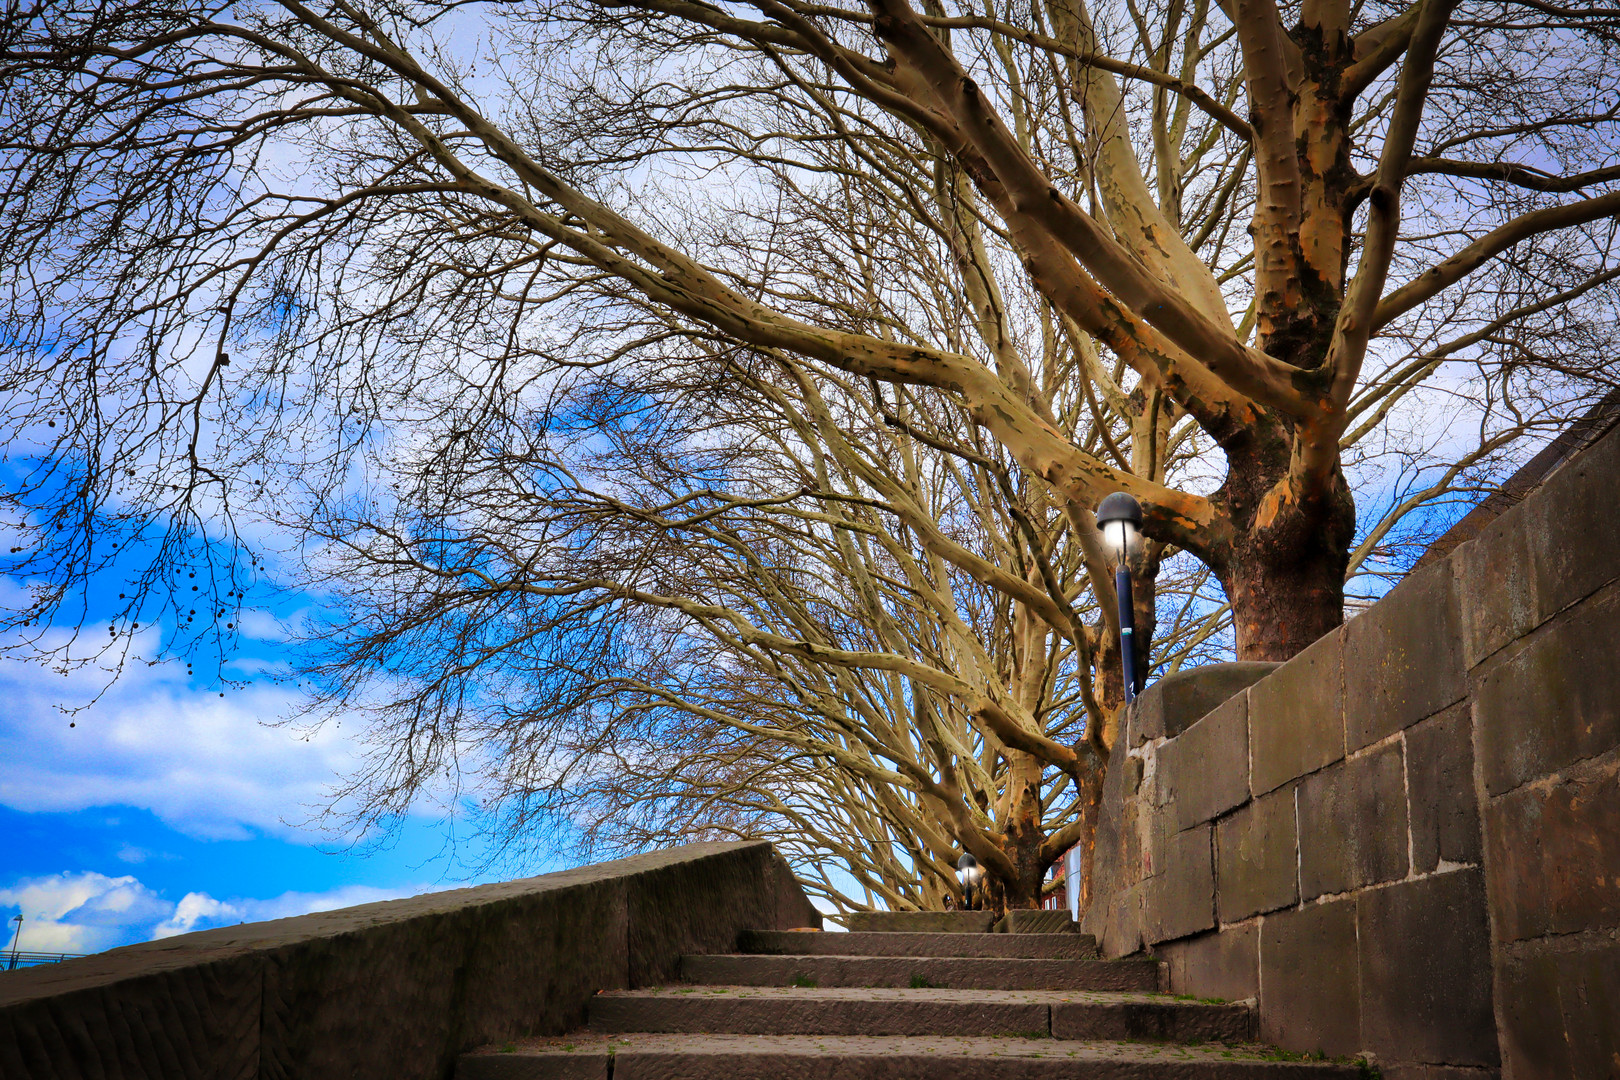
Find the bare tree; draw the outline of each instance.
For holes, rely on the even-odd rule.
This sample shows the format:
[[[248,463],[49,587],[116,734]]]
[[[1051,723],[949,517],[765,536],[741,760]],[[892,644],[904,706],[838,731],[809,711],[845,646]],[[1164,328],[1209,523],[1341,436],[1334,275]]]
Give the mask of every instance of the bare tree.
[[[118,656],[135,624],[162,621],[179,651],[228,640],[262,522],[303,536],[315,579],[370,581],[383,635],[340,620],[322,676],[334,702],[375,674],[479,673],[507,663],[614,672],[614,680],[516,677],[482,704],[554,721],[462,730],[451,699],[420,705],[430,747],[511,737],[512,793],[564,792],[595,755],[561,731],[606,714],[764,718],[773,746],[842,715],[893,789],[949,819],[892,753],[928,754],[911,732],[884,745],[879,719],[902,703],[970,724],[955,765],[926,762],[929,784],[993,748],[975,791],[1014,802],[955,838],[1000,850],[1009,897],[1027,903],[1047,845],[1083,816],[1085,755],[1052,735],[1078,729],[1105,754],[1118,695],[1109,576],[1089,507],[1115,489],[1144,501],[1150,542],[1132,567],[1148,586],[1162,558],[1185,551],[1220,581],[1243,658],[1285,659],[1343,619],[1346,580],[1424,532],[1432,508],[1485,487],[1525,436],[1557,425],[1612,379],[1618,15],[1532,3],[1151,2],[848,8],[768,0],[743,8],[674,0],[619,3],[123,2],[8,5],[0,54],[6,185],[0,207],[12,572],[34,588],[15,621],[35,629],[84,621],[84,584],[138,565],[101,654]],[[450,759],[413,744],[409,694],[400,693],[374,770],[355,787],[391,807]],[[767,404],[662,438],[659,363],[704,362],[708,400]],[[524,636],[490,639],[441,584],[449,566],[499,604],[532,605]],[[697,648],[745,659],[718,684],[688,684],[697,662],[648,667],[667,640],[670,658]],[[580,479],[593,439],[613,445],[627,490]],[[1028,705],[1066,678],[1093,712],[1043,718]],[[855,769],[824,773],[833,740],[803,772],[872,798]],[[953,528],[954,500],[993,508],[996,527]],[[747,492],[687,482],[747,464]],[[837,482],[795,472],[819,454],[837,463]],[[658,474],[710,441],[714,463]],[[961,629],[971,588],[987,623]],[[1209,610],[1170,624],[1198,639]],[[1016,795],[1017,775],[1043,776],[1035,795]],[[1037,819],[1038,845],[1005,839]],[[884,686],[884,710],[853,707]]]
[[[965,847],[992,872],[996,904],[1038,904],[1049,867],[1073,846],[1088,852],[1117,716],[1116,637],[1097,611],[1082,555],[1059,505],[936,393],[819,377],[787,357],[723,348],[683,335],[550,388],[544,409],[513,414],[500,439],[475,439],[450,468],[456,495],[432,500],[359,492],[320,518],[287,523],[330,544],[309,565],[336,613],[308,675],[327,714],[368,713],[376,754],[342,796],[365,828],[387,823],[447,773],[490,814],[493,834],[519,847],[550,839],[547,823],[563,817],[608,851],[704,835],[770,836],[837,906],[937,907],[948,893],[963,901],[953,867]],[[1181,662],[1229,627],[1204,567],[1183,556],[1153,579],[1168,615],[1157,648],[1167,666]],[[854,877],[861,899],[824,868],[830,860]]]

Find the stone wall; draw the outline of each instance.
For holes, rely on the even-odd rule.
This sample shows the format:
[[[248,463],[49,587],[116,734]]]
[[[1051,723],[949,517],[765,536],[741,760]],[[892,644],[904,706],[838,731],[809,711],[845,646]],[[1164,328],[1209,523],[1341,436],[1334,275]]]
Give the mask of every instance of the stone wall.
[[[657,983],[675,975],[681,953],[732,950],[742,929],[820,926],[820,920],[780,857],[764,842],[699,844],[533,878],[293,918],[195,933],[0,976],[0,1076],[10,1080],[77,1080],[90,1077],[232,1080],[332,1077],[407,1080],[451,1077],[456,1055],[475,1046],[536,1034],[562,1033],[583,1023],[587,1001],[599,990]]]
[[[1186,673],[1176,684],[1210,683],[1202,698],[1183,684],[1145,694],[1132,714],[1107,779],[1099,827],[1093,905],[1084,922],[1110,957],[1149,949],[1168,962],[1173,990],[1198,996],[1259,999],[1263,1039],[1297,1050],[1373,1054],[1389,1078],[1512,1077],[1620,1077],[1620,433],[1617,429],[1550,476],[1538,492],[1341,628],[1280,667]]]

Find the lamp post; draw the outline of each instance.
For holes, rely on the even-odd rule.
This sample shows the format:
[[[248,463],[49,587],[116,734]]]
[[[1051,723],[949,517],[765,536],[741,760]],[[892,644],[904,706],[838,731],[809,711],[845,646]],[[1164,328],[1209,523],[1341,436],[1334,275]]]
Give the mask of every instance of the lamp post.
[[[1142,519],[1141,506],[1135,498],[1119,491],[1106,497],[1096,510],[1097,522],[1110,549],[1117,561],[1115,578],[1120,626],[1120,647],[1125,699],[1127,703],[1132,702],[1141,687],[1134,648],[1134,609],[1128,559],[1130,548],[1140,534]]]
[[[8,966],[8,970],[13,970],[16,968],[18,959],[18,951],[20,944],[20,933],[23,921],[23,915],[20,913],[10,920],[17,923],[17,927],[11,952],[10,962]]]
[[[972,910],[974,892],[984,875],[984,871],[974,856],[969,853],[964,853],[959,859],[957,865],[957,876],[965,891],[967,909]]]

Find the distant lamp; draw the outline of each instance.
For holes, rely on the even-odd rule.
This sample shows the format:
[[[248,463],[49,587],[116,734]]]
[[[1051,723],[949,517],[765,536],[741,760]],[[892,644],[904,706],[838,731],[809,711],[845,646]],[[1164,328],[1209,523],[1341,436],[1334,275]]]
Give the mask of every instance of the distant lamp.
[[[1128,554],[1141,536],[1142,512],[1139,502],[1127,493],[1119,492],[1105,498],[1096,510],[1097,523],[1116,562],[1116,584],[1120,629],[1120,647],[1125,698],[1128,703],[1133,701],[1141,688],[1134,647],[1134,612],[1131,578],[1128,565]]]
[[[974,894],[984,875],[984,871],[974,856],[969,853],[964,853],[959,859],[957,865],[957,876],[965,891],[967,909],[972,909]]]

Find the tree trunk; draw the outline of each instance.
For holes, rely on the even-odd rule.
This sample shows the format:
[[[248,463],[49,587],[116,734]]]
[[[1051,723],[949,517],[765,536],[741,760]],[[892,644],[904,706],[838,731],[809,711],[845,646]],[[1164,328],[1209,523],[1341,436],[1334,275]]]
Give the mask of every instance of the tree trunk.
[[[1227,445],[1228,475],[1213,500],[1227,509],[1234,527],[1230,540],[1199,553],[1217,575],[1232,606],[1238,660],[1284,662],[1343,622],[1344,581],[1356,524],[1354,500],[1340,467],[1314,491],[1289,487],[1294,434],[1286,423],[1274,420],[1242,434]]]
[[[1222,578],[1233,608],[1237,656],[1239,660],[1286,661],[1343,622],[1343,586],[1348,557],[1343,549],[1313,544],[1300,551],[1262,540],[1235,554]]]

